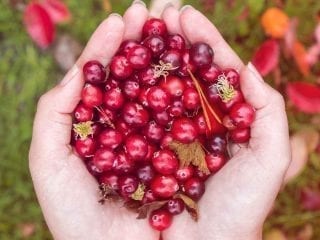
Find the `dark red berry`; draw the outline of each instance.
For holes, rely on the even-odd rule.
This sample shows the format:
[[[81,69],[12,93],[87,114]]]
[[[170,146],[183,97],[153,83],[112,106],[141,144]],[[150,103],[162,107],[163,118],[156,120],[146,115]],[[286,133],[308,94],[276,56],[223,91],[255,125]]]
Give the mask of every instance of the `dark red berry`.
[[[237,143],[244,143],[249,141],[250,137],[250,128],[245,128],[243,129],[236,129],[232,130],[229,132],[229,136],[232,142]]]
[[[122,42],[119,48],[119,52],[118,50],[119,55],[121,55],[126,56],[130,50],[131,49],[136,46],[140,45],[137,41],[133,40],[126,40]]]
[[[166,91],[159,87],[151,87],[149,91],[148,90],[147,98],[148,106],[157,112],[161,112],[165,110],[167,108],[171,101],[170,96]]]
[[[133,69],[127,58],[125,56],[117,55],[119,56],[114,56],[110,64],[110,71],[113,76],[118,79],[123,79],[127,78],[132,74],[133,70]]]
[[[169,75],[162,81],[160,85],[162,89],[165,89],[173,98],[177,98],[181,97],[186,87],[184,83],[181,78],[178,77],[173,75]]]
[[[111,188],[116,191],[119,190],[118,180],[118,176],[116,174],[112,173],[108,173],[110,172],[107,173],[103,173],[99,178],[99,183],[101,184],[105,184]]]
[[[143,134],[145,135],[147,139],[152,141],[153,142],[158,142],[162,139],[164,135],[164,131],[163,127],[157,124],[156,122],[152,121],[145,126],[143,130]]]
[[[133,128],[127,123],[122,119],[119,119],[115,124],[115,128],[124,136],[126,136],[134,132],[135,129]]]
[[[235,89],[234,91],[234,95],[232,99],[225,101],[221,101],[219,104],[221,108],[224,112],[230,112],[231,108],[236,104],[238,103],[242,103],[244,100],[244,98],[240,90]]]
[[[98,87],[91,84],[86,84],[83,89],[81,95],[81,97],[83,104],[90,108],[92,108],[101,105],[103,101],[103,94],[102,90]]]
[[[219,94],[219,92],[216,87],[216,84],[212,84],[210,85],[206,88],[206,89],[208,100],[209,100],[211,104],[216,105],[218,104],[221,105],[225,103],[222,103],[222,100]]]
[[[202,42],[193,43],[190,49],[190,60],[198,67],[202,67],[207,66],[211,64],[213,60],[213,56],[214,56],[212,48],[207,44]]]
[[[121,195],[125,198],[127,198],[131,196],[136,190],[138,187],[138,181],[136,177],[132,176],[123,176],[118,179],[118,181],[119,191]]]
[[[200,78],[201,79],[206,82],[212,83],[216,82],[218,77],[221,73],[221,69],[215,64],[211,64],[210,66],[206,66],[199,69],[198,74]]]
[[[160,145],[161,148],[164,149],[168,148],[170,143],[174,140],[172,134],[170,133],[166,133],[162,139]]]
[[[124,106],[122,110],[122,115],[125,122],[130,125],[136,127],[140,127],[144,126],[148,123],[149,119],[149,114],[147,110],[146,110],[139,104],[131,102],[127,102]]]
[[[194,118],[194,122],[196,126],[197,130],[199,134],[206,134],[207,130],[207,126],[204,115],[202,114],[204,113],[200,113]]]
[[[164,51],[166,46],[164,41],[162,37],[158,35],[151,35],[144,40],[142,44],[146,47],[150,49],[153,57],[157,57],[161,55]]]
[[[152,228],[158,231],[162,231],[170,227],[172,223],[172,216],[167,210],[161,209],[156,210],[152,211],[149,217],[149,223]]]
[[[128,136],[125,142],[125,149],[129,157],[136,161],[144,161],[146,156],[148,152],[148,144],[146,140],[143,136],[139,135],[131,135],[129,136]]]
[[[147,94],[148,96],[149,88],[142,88],[139,95],[138,99],[139,103],[143,105],[144,107],[148,107]]]
[[[148,36],[155,35],[159,35],[165,37],[163,36],[167,35],[167,28],[165,23],[163,20],[155,18],[150,18],[152,19],[147,20],[144,25],[142,30],[142,34],[144,38]]]
[[[173,215],[177,215],[183,212],[184,208],[185,208],[185,204],[183,200],[179,198],[175,198],[177,199],[173,199],[169,200],[166,206],[168,211]]]
[[[230,68],[223,70],[223,73],[227,80],[234,88],[238,89],[240,85],[240,77],[239,73],[235,70],[231,68]]]
[[[192,120],[188,118],[180,118],[174,120],[172,125],[171,132],[173,136],[174,139],[182,143],[189,143],[193,142],[196,138],[198,134],[197,129],[196,131],[196,126]]]
[[[90,161],[85,162],[87,168],[90,174],[96,177],[99,177],[101,175],[102,171],[96,167],[92,160],[88,160]]]
[[[195,177],[199,178],[202,182],[204,182],[210,177],[210,173],[203,172],[203,171],[198,168],[195,168],[194,174],[194,178]]]
[[[116,110],[120,109],[123,105],[125,100],[124,96],[120,88],[112,88],[108,90],[107,90],[104,95],[104,103],[106,107],[112,110]]]
[[[182,100],[184,108],[188,110],[195,110],[199,108],[200,106],[200,98],[198,92],[193,88],[187,88],[183,93]]]
[[[125,152],[121,151],[117,153],[117,156],[114,162],[113,169],[112,169],[115,173],[120,174],[125,174],[133,172],[135,169],[135,165],[134,160],[129,157]]]
[[[157,149],[157,147],[152,143],[148,143],[148,152],[145,158],[145,161],[147,161],[151,160],[153,156]]]
[[[104,106],[97,108],[98,112],[98,122],[104,125],[109,125],[109,123],[114,121],[116,116],[115,112],[114,111],[109,109]]]
[[[185,194],[194,200],[197,201],[201,198],[205,191],[205,184],[198,178],[194,177],[189,179],[184,183],[184,190]]]
[[[120,84],[119,80],[115,78],[115,77],[110,74],[107,80],[104,88],[106,91],[112,88],[116,88],[120,86]]]
[[[171,150],[165,149],[166,150],[161,150],[155,153],[152,159],[152,163],[156,171],[161,174],[166,175],[172,174],[176,172],[178,168],[179,164],[178,160],[175,155]]]
[[[140,84],[146,86],[152,86],[156,84],[158,80],[155,76],[154,73],[154,71],[152,67],[147,67],[147,68],[140,70],[137,74],[139,81]]]
[[[179,117],[183,115],[181,114],[183,114],[185,110],[183,104],[181,100],[174,100],[168,108],[168,112],[171,117]]]
[[[155,176],[151,182],[151,184],[150,186],[153,193],[157,196],[161,198],[169,198],[173,196],[179,189],[179,186],[176,180],[173,176],[169,175],[167,176],[157,175],[159,176]]]
[[[137,45],[139,46],[135,46],[130,49],[127,55],[127,58],[129,62],[134,69],[141,69],[145,68],[150,64],[151,58],[151,51],[147,48],[141,45]]]
[[[92,138],[88,137],[84,139],[77,139],[75,142],[75,149],[78,154],[82,157],[89,157],[93,156],[97,148],[97,146],[96,141]]]
[[[140,87],[138,82],[136,81],[130,80],[126,80],[124,84],[122,90],[123,88],[123,92],[127,98],[132,99],[130,100],[135,99],[139,96],[140,92]]]
[[[84,80],[87,82],[94,84],[98,84],[103,83],[106,79],[106,71],[103,65],[99,62],[95,60],[91,60],[93,61],[88,61],[83,67]]]
[[[140,181],[145,184],[149,184],[154,177],[155,176],[155,172],[152,166],[148,164],[140,167],[136,170],[137,176]]]
[[[179,34],[174,34],[172,35],[168,35],[166,39],[166,45],[168,49],[173,49],[178,50],[180,51],[185,49],[185,41],[183,37]]]
[[[207,166],[211,173],[214,173],[218,171],[223,167],[226,162],[226,156],[223,154],[207,154],[205,158],[207,165]]]
[[[90,121],[93,119],[93,109],[85,106],[84,104],[80,103],[76,108],[74,111],[74,115],[75,119],[79,122],[83,122]]]
[[[114,149],[118,147],[122,142],[123,140],[123,136],[118,130],[109,128],[102,131],[99,135],[98,139],[100,144],[107,148]]]
[[[246,128],[250,127],[250,126],[254,120],[255,116],[255,112],[254,108],[250,105],[246,103],[238,103],[233,106],[230,111],[229,116],[234,125],[238,128]]]
[[[186,167],[179,168],[176,172],[175,174],[175,178],[177,179],[179,183],[183,183],[184,182],[192,177],[193,177],[194,173],[194,167],[190,166],[186,166]]]
[[[170,64],[171,69],[174,71],[176,70],[181,66],[182,62],[182,58],[181,53],[177,50],[167,50],[160,56],[160,60],[164,63],[166,64]]]
[[[93,157],[93,161],[94,163],[97,167],[99,169],[102,171],[108,171],[112,169],[116,156],[111,149],[107,148],[101,148],[97,150]]]
[[[190,57],[189,50],[184,50],[181,55],[182,56],[182,60],[181,65],[177,72],[179,76],[184,77],[190,76],[188,71],[189,71],[193,73],[195,72],[197,68],[195,64],[190,61]]]
[[[225,137],[221,135],[215,135],[210,138],[209,138],[207,142],[208,150],[212,152],[213,153],[222,154],[226,151],[227,143]]]
[[[168,112],[167,111],[164,111],[160,112],[155,112],[153,113],[153,117],[156,123],[162,126],[166,126],[172,119]]]

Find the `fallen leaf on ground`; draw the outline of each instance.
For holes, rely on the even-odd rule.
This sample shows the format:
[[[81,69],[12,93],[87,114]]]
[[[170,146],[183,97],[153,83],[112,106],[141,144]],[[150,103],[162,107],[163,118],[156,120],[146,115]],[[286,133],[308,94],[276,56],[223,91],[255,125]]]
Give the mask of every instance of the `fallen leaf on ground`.
[[[66,4],[63,2],[59,0],[42,0],[40,3],[42,7],[46,10],[50,17],[54,24],[55,23],[61,23],[68,22],[71,18],[71,14]]]

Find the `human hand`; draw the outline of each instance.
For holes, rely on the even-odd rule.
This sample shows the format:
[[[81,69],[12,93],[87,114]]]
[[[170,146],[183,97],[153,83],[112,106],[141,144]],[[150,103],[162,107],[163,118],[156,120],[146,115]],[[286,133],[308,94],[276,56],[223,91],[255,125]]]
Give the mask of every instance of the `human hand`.
[[[160,235],[150,227],[147,221],[136,221],[135,215],[116,203],[100,205],[97,200],[97,182],[90,174],[80,158],[74,154],[70,145],[72,122],[71,114],[78,103],[84,83],[81,69],[84,63],[95,58],[106,66],[116,52],[123,39],[138,39],[140,34],[136,29],[141,29],[148,16],[148,11],[142,4],[136,3],[129,8],[124,15],[123,19],[117,15],[110,15],[95,31],[75,66],[69,71],[60,84],[42,96],[39,102],[35,119],[31,146],[29,155],[30,163],[30,169],[36,192],[46,221],[54,239],[64,239],[71,240],[92,239],[96,240],[103,239],[125,239],[158,240]]]
[[[223,68],[231,67],[241,71],[241,89],[247,102],[256,108],[256,119],[251,127],[251,138],[247,146],[231,146],[232,158],[221,170],[207,181],[206,192],[199,203],[199,220],[196,224],[186,213],[176,216],[172,226],[164,234],[164,239],[169,240],[191,239],[196,240],[216,239],[227,240],[249,240],[262,238],[262,226],[270,210],[282,184],[284,176],[291,159],[289,143],[288,127],[284,101],[280,94],[265,83],[252,64],[245,66],[236,54],[224,40],[216,28],[198,11],[191,7],[185,7],[180,12],[172,7],[167,7],[162,16],[168,27],[169,32],[179,33],[185,36],[191,43],[199,41],[208,43],[213,49],[215,53],[214,61]]]

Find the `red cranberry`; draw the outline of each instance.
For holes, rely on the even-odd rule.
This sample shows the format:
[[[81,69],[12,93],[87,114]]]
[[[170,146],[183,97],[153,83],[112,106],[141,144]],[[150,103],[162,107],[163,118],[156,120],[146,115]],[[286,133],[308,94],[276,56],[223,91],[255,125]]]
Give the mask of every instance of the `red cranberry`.
[[[149,217],[149,223],[152,228],[158,231],[162,231],[170,227],[172,223],[172,216],[167,210],[161,209],[156,210],[152,211]]]
[[[147,94],[148,96],[149,88],[144,88],[142,89],[141,90],[138,98],[140,105],[141,103],[144,107],[148,107]]]
[[[102,123],[100,124],[104,124],[108,125],[109,123],[114,121],[115,119],[115,112],[103,106],[98,108],[97,107],[98,113],[98,122]]]
[[[118,79],[114,78],[114,76],[110,75],[109,76],[105,85],[105,90],[109,90],[110,89],[119,87],[120,83]]]
[[[190,57],[189,50],[184,50],[182,53],[182,61],[181,66],[178,70],[178,75],[182,77],[186,77],[190,75],[189,74],[188,70],[192,72],[193,73],[195,72],[197,68],[195,64],[190,61]]]
[[[94,138],[98,137],[102,130],[102,126],[98,123],[94,123],[91,125],[92,133],[92,137]]]
[[[207,143],[209,151],[212,151],[210,152],[219,154],[218,153],[222,154],[226,151],[226,147],[227,143],[225,137],[220,135],[215,135],[208,139]]]
[[[201,67],[210,65],[212,63],[214,54],[212,48],[207,44],[202,42],[193,43],[190,49],[190,58],[193,63],[198,67]]]
[[[172,117],[179,117],[183,115],[181,114],[183,114],[185,110],[183,104],[181,100],[174,100],[171,104],[168,109],[169,115]]]
[[[229,132],[229,136],[232,142],[237,143],[244,143],[249,141],[250,137],[250,130],[249,128],[246,128],[242,129],[236,129],[232,130]]]
[[[140,84],[146,86],[152,86],[156,84],[158,80],[154,75],[154,71],[152,67],[147,67],[147,68],[140,70],[137,74],[139,81]]]
[[[112,110],[117,110],[121,108],[124,102],[124,96],[120,88],[113,88],[111,89],[106,91],[104,95],[104,102],[105,106],[111,109]]]
[[[167,111],[163,111],[161,112],[155,112],[153,113],[153,117],[156,123],[162,126],[166,126],[171,120],[172,119],[168,113]]]
[[[194,119],[195,124],[198,132],[200,134],[206,134],[207,130],[207,126],[204,115],[202,114],[204,113],[199,113]]]
[[[210,177],[210,173],[206,173],[202,171],[198,168],[195,168],[194,175],[194,176],[198,178],[203,182],[204,182]]]
[[[226,162],[226,158],[224,154],[207,154],[205,158],[207,165],[207,166],[211,173],[214,173],[218,171],[223,167]]]
[[[171,132],[175,140],[176,140],[182,143],[189,143],[193,142],[196,138],[198,134],[197,129],[196,131],[196,126],[191,119],[185,118],[178,118],[180,119],[175,119],[173,122]]]
[[[148,106],[157,112],[161,112],[165,110],[168,106],[170,103],[170,96],[166,91],[159,87],[151,87],[147,95]]]
[[[106,173],[102,174],[99,178],[99,183],[101,184],[105,184],[111,188],[116,191],[119,190],[118,180],[118,176],[116,174],[112,173]]]
[[[198,73],[200,78],[204,81],[207,82],[212,83],[216,82],[218,77],[221,73],[221,69],[216,64],[212,64],[209,66],[207,66],[200,68]]]
[[[96,167],[92,160],[86,162],[86,166],[90,174],[96,177],[99,177],[101,175],[102,171]]]
[[[150,18],[152,19],[147,20],[144,25],[142,31],[143,38],[148,37],[146,36],[157,35],[163,36],[167,35],[167,28],[165,23],[163,20],[155,18]]]
[[[120,193],[124,198],[128,198],[129,196],[135,192],[138,187],[138,181],[136,177],[132,176],[121,176],[123,177],[119,177],[118,182],[119,189]]]
[[[238,103],[233,106],[230,111],[229,116],[234,125],[238,128],[247,128],[251,125],[254,120],[255,116],[255,112],[254,108],[250,105],[246,103]]]
[[[206,88],[207,96],[211,104],[215,105],[219,104],[220,106],[222,103],[222,101],[218,91],[215,84],[212,84],[210,85]]]
[[[143,130],[144,135],[150,140],[154,142],[158,142],[162,139],[164,135],[164,131],[163,127],[159,125],[153,121],[152,121],[148,123]]]
[[[90,108],[92,108],[101,105],[103,101],[103,93],[100,88],[91,84],[86,84],[82,90],[81,97],[83,104]]]
[[[176,180],[173,176],[169,175],[170,176],[165,176],[157,175],[159,176],[155,176],[151,182],[151,184],[150,186],[153,193],[157,196],[161,198],[169,198],[173,196],[179,189],[179,186]]]
[[[140,181],[145,184],[149,184],[154,177],[155,176],[155,172],[152,166],[150,165],[146,165],[142,166],[136,170],[137,176]]]
[[[126,56],[131,49],[136,46],[140,45],[137,41],[133,40],[126,40],[122,42],[119,48],[119,51],[118,51],[120,55],[122,55]]]
[[[183,211],[185,207],[184,201],[182,199],[178,198],[174,199],[169,200],[166,206],[168,211],[173,215],[177,215],[183,212]]]
[[[93,157],[93,161],[94,163],[97,167],[99,169],[102,171],[108,171],[112,169],[116,156],[111,149],[107,148],[101,148],[97,150]]]
[[[151,53],[149,49],[141,45],[139,45],[131,48],[127,55],[127,58],[129,62],[134,69],[142,69],[146,67],[150,64],[151,58]]]
[[[149,189],[149,190],[146,191],[144,195],[142,200],[142,204],[144,204],[156,201],[157,199],[153,192]]]
[[[240,90],[236,90],[235,88],[234,93],[235,93],[234,97],[230,100],[225,102],[223,101],[221,101],[219,105],[220,105],[220,106],[224,112],[230,112],[230,111],[232,107],[233,106],[237,103],[240,103],[244,101],[244,98]]]
[[[189,77],[183,77],[183,80],[186,86],[186,87],[191,88],[195,88],[193,80]]]
[[[104,129],[100,134],[98,138],[100,144],[106,147],[113,149],[117,148],[122,142],[123,141],[123,137],[121,133],[117,130],[113,129]]]
[[[152,163],[156,171],[160,173],[160,174],[167,175],[175,173],[178,168],[179,164],[178,160],[175,155],[171,150],[165,149],[166,150],[161,150],[155,153],[152,159]]]
[[[91,61],[88,61],[83,67],[84,80],[87,82],[94,84],[98,84],[104,82],[106,79],[106,71],[103,65],[99,62],[95,60]]]
[[[201,198],[205,191],[205,184],[198,178],[194,177],[187,180],[184,185],[184,190],[185,194],[194,200],[197,201]]]
[[[185,41],[183,37],[181,35],[177,34],[172,34],[174,35],[168,35],[166,39],[166,44],[168,49],[171,49],[180,50],[180,51],[185,49]]]
[[[176,180],[177,179],[179,183],[182,183],[191,178],[194,174],[194,167],[190,166],[187,166],[180,168],[176,171],[175,176]]]
[[[150,49],[152,53],[153,57],[157,57],[161,55],[164,51],[166,46],[165,47],[165,43],[162,37],[160,36],[155,35],[151,35],[144,40],[142,44],[146,47]]]
[[[184,108],[188,110],[195,110],[199,108],[200,106],[200,98],[198,92],[193,88],[187,88],[183,93],[182,100]]]
[[[74,115],[75,119],[79,122],[83,122],[90,121],[93,119],[93,109],[91,108],[86,107],[84,104],[80,103],[76,108],[74,111]]]
[[[182,58],[181,53],[177,50],[167,50],[160,56],[160,60],[164,62],[164,63],[168,63],[171,64],[172,70],[176,70],[181,66],[182,62]]]
[[[134,127],[141,127],[146,125],[149,119],[149,113],[139,104],[131,102],[129,102],[125,104],[122,111],[122,115],[125,122],[130,125]]]
[[[127,98],[131,99],[135,99],[139,96],[140,92],[140,87],[138,82],[131,80],[126,80],[123,86],[123,92],[126,96]]]
[[[143,136],[137,135],[132,135],[128,136],[125,142],[125,149],[129,157],[136,161],[138,160],[143,161],[146,156],[148,152],[148,144],[146,140]]]
[[[134,129],[122,119],[118,119],[116,123],[115,124],[115,128],[124,136],[126,136],[134,132]]]
[[[90,137],[83,139],[77,139],[75,142],[75,149],[78,154],[82,157],[88,157],[93,156],[97,148],[97,146],[96,141],[92,138],[88,138]]]
[[[113,169],[114,172],[118,174],[125,174],[133,172],[134,168],[135,170],[135,165],[133,159],[130,158],[125,152],[121,151],[117,153],[117,156],[114,162]]]
[[[114,56],[110,64],[110,71],[113,76],[118,79],[125,79],[129,77],[132,74],[133,70],[133,69],[127,58],[125,56],[117,55],[119,56]]]
[[[184,91],[186,86],[185,85],[181,78],[177,77],[178,76],[169,75],[161,82],[160,86],[168,92],[171,96],[171,97],[176,98],[181,97]]]
[[[234,88],[238,89],[240,85],[240,77],[239,73],[235,70],[231,68],[230,68],[223,70],[223,73],[228,81]]]
[[[168,148],[170,143],[173,141],[173,137],[171,133],[166,133],[162,139],[160,145],[162,149]]]

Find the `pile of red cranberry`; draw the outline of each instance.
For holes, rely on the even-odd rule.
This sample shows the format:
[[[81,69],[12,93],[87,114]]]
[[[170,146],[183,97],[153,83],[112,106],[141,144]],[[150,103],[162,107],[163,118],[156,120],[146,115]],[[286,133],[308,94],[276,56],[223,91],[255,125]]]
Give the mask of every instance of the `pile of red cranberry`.
[[[255,111],[244,99],[239,87],[239,73],[233,69],[222,69],[213,62],[214,52],[208,44],[199,42],[189,45],[180,34],[168,34],[165,23],[159,19],[149,19],[143,27],[141,41],[125,40],[107,68],[94,59],[83,66],[83,75],[86,83],[82,91],[82,99],[74,111],[73,144],[78,155],[83,159],[91,174],[95,176],[99,183],[103,201],[110,199],[123,201],[126,205],[135,206],[137,211],[150,210],[149,217],[150,225],[155,229],[161,231],[170,226],[173,215],[180,214],[186,207],[196,219],[195,204],[205,192],[205,182],[209,176],[216,173],[228,160],[227,142],[242,143],[250,139],[250,126],[254,119]]]

